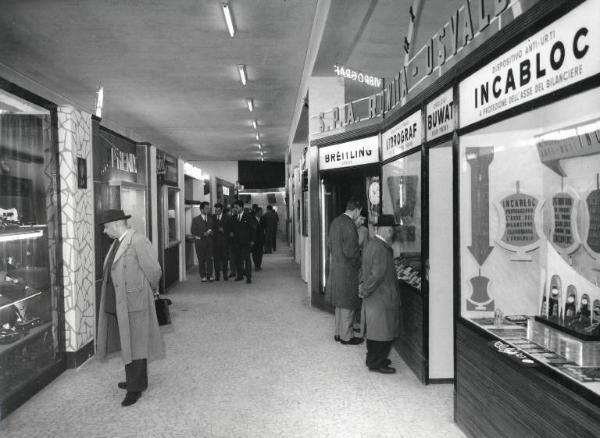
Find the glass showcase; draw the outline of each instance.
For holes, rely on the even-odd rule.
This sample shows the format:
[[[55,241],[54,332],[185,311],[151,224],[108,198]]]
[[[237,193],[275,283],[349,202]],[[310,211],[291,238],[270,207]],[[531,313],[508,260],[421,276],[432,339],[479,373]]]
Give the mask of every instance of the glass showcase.
[[[509,352],[525,363],[540,363],[549,366],[598,393],[600,389],[600,108],[600,89],[594,89],[461,136],[459,161],[460,207],[461,315],[509,343]]]
[[[421,251],[421,155],[419,151],[383,165],[381,186],[382,196],[382,214],[393,214],[398,225],[395,230],[392,246],[394,255],[398,279],[418,290],[421,290],[421,274],[422,270]]]
[[[57,216],[56,179],[56,164],[52,150],[51,116],[49,112],[0,90],[0,399],[2,403],[60,360],[58,320],[59,308],[58,286],[55,278],[56,256],[54,249],[57,243],[56,234],[58,230],[54,221]]]

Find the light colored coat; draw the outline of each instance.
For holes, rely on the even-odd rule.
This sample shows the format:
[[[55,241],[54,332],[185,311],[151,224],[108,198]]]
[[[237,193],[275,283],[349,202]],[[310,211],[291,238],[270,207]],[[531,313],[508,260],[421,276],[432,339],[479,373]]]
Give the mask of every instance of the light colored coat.
[[[377,341],[390,341],[399,336],[400,332],[400,299],[394,265],[392,248],[378,236],[368,241],[363,251],[361,295],[363,296],[361,324],[367,339]]]
[[[164,356],[164,343],[160,332],[155,309],[153,290],[157,288],[162,274],[160,266],[152,251],[151,243],[141,234],[130,228],[123,238],[115,256],[110,273],[115,291],[118,328],[109,323],[109,319],[104,311],[107,278],[103,278],[101,294],[97,342],[97,354],[99,358],[104,358],[108,354],[119,349],[119,343],[123,362],[127,364],[136,359],[146,359],[151,360]]]
[[[334,219],[330,226],[328,240],[328,246],[330,253],[331,260],[326,287],[326,300],[336,307],[348,309],[360,309],[360,300],[358,296],[358,273],[360,266],[360,249],[358,243],[358,235],[355,223],[349,216],[344,213]]]

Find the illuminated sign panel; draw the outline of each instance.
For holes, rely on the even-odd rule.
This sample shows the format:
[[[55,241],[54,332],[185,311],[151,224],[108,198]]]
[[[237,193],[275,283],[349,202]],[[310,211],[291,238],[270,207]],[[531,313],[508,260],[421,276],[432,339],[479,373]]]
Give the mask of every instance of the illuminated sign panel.
[[[453,131],[454,127],[454,113],[453,90],[449,89],[427,105],[426,110],[426,138],[428,141],[449,133]]]
[[[460,83],[460,123],[461,127],[480,121],[537,98],[557,91],[600,72],[600,34],[597,23],[600,12],[600,0],[592,0],[584,3],[572,11],[494,60],[465,80]]]
[[[384,161],[417,146],[421,145],[422,131],[422,126],[421,111],[417,111],[393,127],[382,134],[382,160]]]
[[[381,78],[342,66],[335,65],[334,68],[336,75],[374,87],[378,88],[382,87],[383,82],[382,78]]]
[[[325,147],[319,149],[319,169],[324,170],[362,165],[379,162],[379,146],[378,135],[366,138],[352,141],[336,145]]]

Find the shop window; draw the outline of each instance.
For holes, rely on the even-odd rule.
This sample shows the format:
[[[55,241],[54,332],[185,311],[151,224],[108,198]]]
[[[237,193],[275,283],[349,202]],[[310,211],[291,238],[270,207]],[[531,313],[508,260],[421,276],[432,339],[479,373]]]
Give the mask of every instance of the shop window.
[[[595,89],[494,124],[461,137],[459,160],[461,292],[460,309],[462,316],[506,341],[527,361],[527,355],[553,368],[597,392],[600,379],[600,350],[597,346],[600,339],[600,109],[600,89]]]
[[[394,214],[396,226],[392,245],[398,278],[416,289],[421,290],[421,156],[420,151],[383,165],[381,186],[382,198],[382,214]]]

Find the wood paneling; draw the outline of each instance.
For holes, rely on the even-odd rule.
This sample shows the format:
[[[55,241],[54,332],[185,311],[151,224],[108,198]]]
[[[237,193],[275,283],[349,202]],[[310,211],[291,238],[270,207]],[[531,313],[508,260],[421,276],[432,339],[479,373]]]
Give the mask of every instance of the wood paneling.
[[[461,429],[470,437],[581,437],[598,437],[600,432],[600,407],[548,376],[541,367],[535,368],[522,367],[488,347],[487,343],[494,338],[482,334],[464,322],[457,322],[457,350],[455,420]]]
[[[401,296],[401,320],[400,337],[395,341],[394,345],[401,357],[422,382],[425,383],[427,378],[426,367],[426,359],[424,352],[423,314],[424,310],[423,305],[423,298],[420,292],[401,282],[399,288]]]

